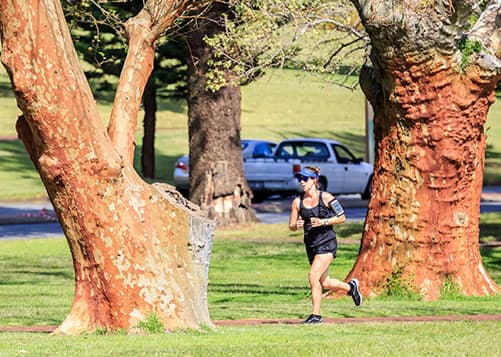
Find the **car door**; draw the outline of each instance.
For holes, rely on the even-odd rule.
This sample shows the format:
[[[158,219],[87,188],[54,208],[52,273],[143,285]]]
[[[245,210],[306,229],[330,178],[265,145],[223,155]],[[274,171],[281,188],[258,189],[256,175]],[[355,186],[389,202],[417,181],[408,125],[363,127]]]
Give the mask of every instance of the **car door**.
[[[361,164],[361,160],[356,159],[354,155],[344,146],[337,144],[332,144],[332,148],[336,156],[339,169],[338,174],[342,176],[342,189],[339,193],[360,193],[364,191],[368,178],[365,168]]]

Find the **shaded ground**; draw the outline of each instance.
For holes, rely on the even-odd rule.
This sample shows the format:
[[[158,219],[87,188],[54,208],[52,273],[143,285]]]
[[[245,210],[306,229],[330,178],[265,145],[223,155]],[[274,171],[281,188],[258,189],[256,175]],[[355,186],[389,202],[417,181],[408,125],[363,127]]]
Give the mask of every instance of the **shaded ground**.
[[[324,324],[338,324],[361,323],[369,323],[410,322],[427,322],[460,321],[501,321],[501,314],[495,314],[491,315],[457,315],[435,316],[392,317],[376,317],[336,318],[324,318]],[[285,324],[302,324],[303,319],[243,319],[241,320],[217,320],[212,322],[217,326],[241,326],[262,325]],[[57,326],[9,326],[5,327],[0,327],[0,332],[22,332],[45,333],[51,333],[55,330]]]

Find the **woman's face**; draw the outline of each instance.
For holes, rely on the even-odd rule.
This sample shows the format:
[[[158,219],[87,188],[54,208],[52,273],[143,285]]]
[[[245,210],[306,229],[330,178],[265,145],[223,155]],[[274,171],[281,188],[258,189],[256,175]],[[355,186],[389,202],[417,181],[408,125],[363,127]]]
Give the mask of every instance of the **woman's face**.
[[[298,180],[303,191],[307,191],[311,189],[312,187],[316,185],[316,179],[306,176],[300,176],[299,175]]]

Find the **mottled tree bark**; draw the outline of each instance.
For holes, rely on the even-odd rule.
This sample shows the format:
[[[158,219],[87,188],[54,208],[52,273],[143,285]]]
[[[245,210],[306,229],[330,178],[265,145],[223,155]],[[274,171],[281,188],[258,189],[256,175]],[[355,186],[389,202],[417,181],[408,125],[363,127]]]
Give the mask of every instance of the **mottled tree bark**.
[[[199,21],[196,29],[190,32],[188,39],[188,90],[190,150],[190,199],[208,212],[209,217],[215,219],[218,225],[225,226],[252,221],[256,219],[251,206],[252,193],[244,176],[240,135],[241,96],[239,86],[226,86],[214,93],[206,89],[207,81],[205,76],[209,67],[208,62],[213,56],[213,50],[203,40],[204,36],[209,36],[222,30],[219,17],[228,9],[226,4],[216,3],[207,15],[207,20]]]
[[[214,225],[199,209],[176,195],[168,186],[146,184],[132,168],[133,138],[141,96],[151,67],[154,41],[184,9],[189,1],[147,1],[145,8],[129,25],[132,45],[128,55],[137,59],[127,58],[117,93],[117,105],[112,116],[111,140],[99,117],[97,107],[80,65],[69,34],[59,2],[54,0],[0,0],[0,32],[2,43],[2,60],[10,76],[19,107],[23,113],[17,124],[18,132],[39,172],[63,229],[72,254],[76,281],[74,301],[68,316],[58,329],[57,333],[74,334],[105,328],[113,330],[120,328],[132,329],[152,314],[156,315],[168,330],[211,324],[207,303],[208,268]]]
[[[472,10],[466,2],[391,2],[354,1],[372,43],[372,68],[364,67],[361,78],[361,84],[375,112],[376,158],[373,188],[359,256],[348,278],[359,277],[364,295],[377,295],[391,276],[399,278],[427,299],[439,299],[442,284],[447,281],[455,282],[465,295],[488,295],[501,291],[483,268],[479,248],[479,221],[485,147],[484,127],[488,111],[495,98],[495,87],[501,77],[499,24],[494,21],[499,16],[500,0],[495,0],[478,21],[473,30],[467,33],[465,27]],[[468,53],[460,47],[466,36],[470,43],[479,42],[484,46],[480,53]]]

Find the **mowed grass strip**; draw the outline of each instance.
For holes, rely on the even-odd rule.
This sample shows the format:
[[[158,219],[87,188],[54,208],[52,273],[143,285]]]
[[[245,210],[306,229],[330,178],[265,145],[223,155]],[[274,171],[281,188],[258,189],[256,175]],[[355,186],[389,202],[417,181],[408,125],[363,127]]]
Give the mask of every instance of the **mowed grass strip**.
[[[174,333],[138,336],[110,335],[105,336],[89,335],[75,337],[51,336],[45,334],[23,333],[0,333],[0,356],[161,356],[330,356],[334,355],[343,356],[353,355],[366,356],[499,356],[500,348],[498,341],[501,322],[439,322],[437,323],[375,323],[344,325],[303,326],[299,325],[271,325],[231,327],[220,327],[213,331],[200,332],[188,331]]]

